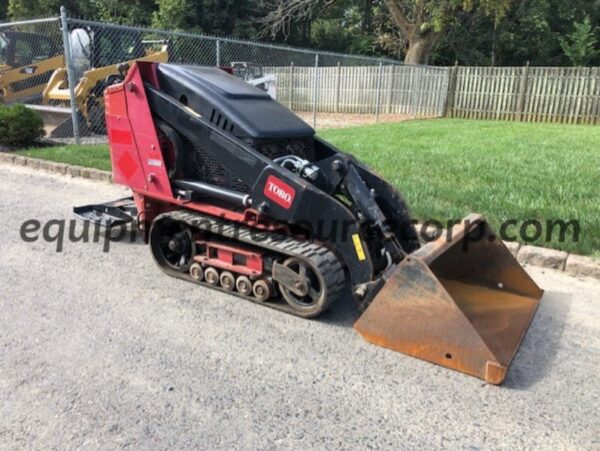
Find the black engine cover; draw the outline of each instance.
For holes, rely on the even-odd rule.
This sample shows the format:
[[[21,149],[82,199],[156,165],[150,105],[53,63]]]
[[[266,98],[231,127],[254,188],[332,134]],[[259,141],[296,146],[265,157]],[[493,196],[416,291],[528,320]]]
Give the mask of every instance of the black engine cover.
[[[190,108],[217,127],[241,140],[261,153],[271,159],[289,155],[295,155],[309,161],[314,161],[314,130],[289,110],[274,100],[265,92],[215,67],[178,65],[174,64],[158,64],[160,90]],[[181,154],[184,177],[231,189],[239,192],[248,193],[250,188],[229,172],[204,149],[183,138],[184,147]]]
[[[188,106],[218,127],[241,139],[247,138],[256,139],[306,138],[314,136],[314,130],[289,110],[274,100],[265,92],[215,67],[181,65],[161,63],[158,67],[160,89],[173,98]]]

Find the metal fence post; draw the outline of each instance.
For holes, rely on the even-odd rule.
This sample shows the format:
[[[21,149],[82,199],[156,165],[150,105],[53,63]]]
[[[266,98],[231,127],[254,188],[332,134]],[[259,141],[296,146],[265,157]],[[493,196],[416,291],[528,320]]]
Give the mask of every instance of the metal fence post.
[[[454,117],[454,109],[456,93],[458,74],[458,62],[456,62],[454,66],[449,69],[449,79],[447,91],[446,100],[443,116],[446,117]]]
[[[289,92],[289,109],[293,110],[294,92],[294,62],[292,61],[290,65],[290,71]]]
[[[392,105],[394,94],[394,90],[396,65],[388,65],[389,70],[388,79],[387,100],[386,113],[391,115],[392,111]]]
[[[378,75],[377,83],[376,104],[376,109],[375,113],[376,117],[376,123],[379,121],[381,94],[382,78],[383,76],[382,72],[383,68],[383,62],[381,61],[379,62]]]
[[[341,64],[339,60],[337,63],[336,83],[335,90],[335,113],[339,113],[340,92],[341,88]]]
[[[420,66],[412,66],[411,69],[411,89],[412,87],[411,104],[412,117],[414,120],[417,116],[417,108],[418,96],[419,94],[418,89],[420,89],[420,77],[422,75],[417,72],[418,69],[420,69]],[[417,83],[419,83],[419,85],[417,88]]]
[[[220,66],[221,65],[220,44],[220,40],[216,40],[216,66]]]
[[[73,64],[71,51],[70,36],[68,28],[67,12],[65,7],[61,5],[60,14],[64,51],[68,82],[73,130],[74,139],[76,144],[80,144],[80,136],[78,115],[77,106],[77,102],[75,94],[75,86],[76,82],[73,68]]]
[[[525,67],[523,67],[521,79],[519,84],[519,88],[517,102],[517,120],[520,121],[523,119],[523,115],[524,111],[525,103],[528,81],[529,72],[530,68],[530,63],[528,60]]]
[[[314,86],[313,91],[313,128],[317,129],[316,128],[317,114],[318,90],[319,76],[319,55],[317,52],[315,55],[315,67],[313,85]]]

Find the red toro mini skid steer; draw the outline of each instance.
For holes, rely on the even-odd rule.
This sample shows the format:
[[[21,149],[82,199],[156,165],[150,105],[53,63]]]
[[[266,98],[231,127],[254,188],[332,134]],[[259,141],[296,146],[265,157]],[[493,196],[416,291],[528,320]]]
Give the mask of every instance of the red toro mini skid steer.
[[[483,218],[474,214],[435,241],[421,246],[404,201],[393,187],[360,162],[316,136],[313,129],[263,91],[217,68],[158,63],[136,62],[121,82],[108,87],[105,93],[107,126],[114,180],[132,189],[132,199],[74,209],[81,218],[109,226],[134,221],[143,232],[158,266],[168,275],[226,292],[263,305],[303,317],[317,317],[346,293],[355,299],[363,311],[353,328],[370,342],[482,378],[492,384],[501,383],[532,318],[543,293],[495,236]]]

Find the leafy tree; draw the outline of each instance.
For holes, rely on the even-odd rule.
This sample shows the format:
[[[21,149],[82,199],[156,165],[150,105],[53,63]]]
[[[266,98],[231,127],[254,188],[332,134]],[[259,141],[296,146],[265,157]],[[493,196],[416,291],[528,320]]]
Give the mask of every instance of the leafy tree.
[[[61,6],[65,6],[70,15],[77,17],[93,17],[96,12],[95,6],[92,0],[8,0],[7,11],[7,15],[10,20],[26,19],[39,17],[54,16],[58,15]]]
[[[129,25],[150,25],[153,11],[157,8],[155,0],[129,0],[125,2],[121,0],[91,0],[96,13],[94,18],[102,21],[113,22]]]
[[[499,20],[509,8],[511,0],[385,0],[393,19],[400,31],[407,46],[405,62],[409,63],[418,64],[427,62],[429,56],[433,48],[456,22],[456,15],[462,11],[471,11],[478,10]]]
[[[11,20],[57,15],[62,3],[66,6],[70,16],[145,26],[151,24],[157,28],[222,35],[231,35],[251,39],[260,38],[306,47],[344,52],[404,58],[406,62],[451,65],[456,61],[465,65],[522,65],[529,61],[534,65],[600,65],[600,52],[596,50],[600,37],[597,31],[600,26],[600,0],[450,0],[127,0],[0,0],[0,20],[5,17]],[[181,53],[189,56],[196,41],[189,41]]]
[[[548,19],[550,12],[550,4],[548,0],[514,0],[511,7],[501,19],[497,20],[479,10],[459,13],[456,17],[455,24],[433,50],[431,60],[433,64],[451,65],[457,62],[463,65],[524,65],[528,60],[534,65],[560,64],[561,60],[558,39],[551,29]]]
[[[586,16],[582,22],[575,22],[573,31],[565,37],[561,37],[560,44],[565,54],[574,66],[584,66],[588,64],[600,54],[597,45],[598,41],[596,37],[596,31],[592,24],[589,16]]]
[[[521,0],[516,2],[511,9],[499,24],[495,38],[496,58],[496,65],[524,65],[528,60],[534,65],[560,64],[556,57],[560,53],[558,47],[558,41],[551,28],[548,18],[550,12],[551,4],[549,0]]]
[[[40,14],[40,0],[9,0],[7,7],[7,15],[11,20],[27,18],[28,17],[35,17],[35,15]]]
[[[305,11],[301,8],[291,14],[284,11],[280,14],[276,11],[281,3],[285,8],[290,7],[294,9],[295,1],[265,0],[259,0],[255,21],[260,27],[255,33],[257,37],[267,38],[276,42],[284,42],[293,45],[323,49],[348,53],[355,53],[371,55],[390,53],[379,45],[377,37],[379,26],[379,15],[385,0],[334,0],[316,1]]]
[[[8,0],[0,0],[0,21],[4,21],[7,19],[8,7]]]
[[[153,26],[157,28],[190,31],[197,30],[197,20],[192,0],[157,0],[158,10],[154,12],[152,20]]]
[[[455,16],[462,11],[470,11],[479,10],[499,20],[509,8],[511,0],[385,0],[385,5],[399,33],[400,41],[405,49],[405,61],[409,63],[422,63],[426,62],[434,46],[445,36],[455,23]],[[282,33],[287,36],[293,22],[305,19],[311,19],[322,12],[326,8],[342,0],[296,0],[292,1],[282,0],[263,0],[263,6],[265,13],[261,20],[263,30],[272,36]],[[363,16],[367,10],[363,9]]]
[[[252,25],[253,13],[256,4],[251,0],[203,0],[201,3],[201,20],[202,28],[207,34],[226,35],[231,35],[239,37],[250,37],[254,35],[254,29]]]
[[[376,50],[375,36],[372,32],[374,3],[370,0],[368,9],[364,0],[339,0],[325,8],[324,8],[312,22],[308,39],[304,45],[347,53],[373,54]]]
[[[230,35],[247,38],[254,37],[255,30],[252,24],[253,19],[252,15],[256,5],[250,0],[158,0],[158,9],[153,15],[152,24],[158,28],[200,32],[219,35]]]

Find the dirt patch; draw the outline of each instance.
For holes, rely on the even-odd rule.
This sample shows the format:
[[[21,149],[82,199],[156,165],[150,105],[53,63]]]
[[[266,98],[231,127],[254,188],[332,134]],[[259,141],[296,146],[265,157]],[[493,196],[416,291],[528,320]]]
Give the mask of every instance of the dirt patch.
[[[380,114],[378,120],[374,114],[357,114],[335,113],[321,113],[317,113],[316,128],[321,129],[346,127],[388,122],[398,122],[414,119],[413,115],[399,114]],[[313,112],[294,111],[296,114],[311,126],[313,125]]]

